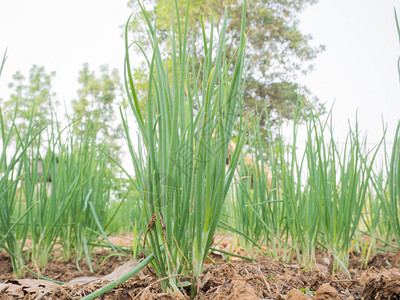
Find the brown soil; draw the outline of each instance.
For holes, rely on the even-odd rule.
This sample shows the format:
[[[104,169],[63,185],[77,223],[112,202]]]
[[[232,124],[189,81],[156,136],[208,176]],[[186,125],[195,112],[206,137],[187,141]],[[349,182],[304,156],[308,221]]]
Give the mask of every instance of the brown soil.
[[[195,299],[238,299],[291,299],[324,299],[328,300],[341,299],[376,299],[380,300],[389,299],[400,299],[400,252],[396,254],[388,253],[375,255],[366,266],[362,266],[361,262],[356,256],[352,257],[349,268],[352,278],[348,278],[346,274],[340,273],[333,276],[328,273],[329,265],[329,260],[321,254],[317,254],[317,262],[313,270],[303,270],[296,264],[285,265],[269,258],[262,258],[255,262],[240,260],[210,263],[205,266],[204,271],[198,282],[198,292]],[[138,263],[125,257],[121,260],[115,256],[107,257],[109,253],[101,252],[94,255],[92,264],[95,272],[91,274],[85,261],[80,264],[82,271],[77,271],[75,261],[66,262],[54,259],[50,261],[43,275],[47,277],[68,283],[63,286],[36,279],[30,274],[26,272],[26,279],[16,280],[13,275],[9,256],[3,253],[0,254],[0,299],[79,299],[87,295],[124,274]],[[97,299],[183,299],[177,295],[162,292],[159,281],[148,268],[144,268],[140,273]],[[220,258],[215,254],[216,259]]]

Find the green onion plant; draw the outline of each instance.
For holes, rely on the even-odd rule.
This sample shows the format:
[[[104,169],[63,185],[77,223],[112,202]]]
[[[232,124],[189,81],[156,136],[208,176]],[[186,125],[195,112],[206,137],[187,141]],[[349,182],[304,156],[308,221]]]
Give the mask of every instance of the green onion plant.
[[[24,265],[23,256],[23,251],[28,234],[27,215],[38,202],[35,202],[28,205],[22,205],[22,195],[20,191],[20,187],[26,177],[23,172],[22,158],[25,154],[28,148],[34,142],[36,128],[30,123],[24,134],[20,133],[14,121],[11,122],[11,126],[7,129],[4,123],[3,113],[0,108],[0,126],[2,141],[1,146],[2,150],[0,158],[0,247],[10,254],[13,268],[16,277],[19,278],[23,276]],[[16,141],[12,138],[17,136]],[[10,147],[14,151],[9,151]]]
[[[154,254],[153,267],[159,278],[169,277],[163,284],[164,289],[169,287],[180,293],[185,283],[176,274],[189,275],[192,297],[196,292],[196,279],[201,273],[210,248],[227,193],[229,189],[244,141],[243,128],[238,124],[238,146],[233,154],[229,169],[225,172],[225,163],[229,142],[233,133],[235,120],[240,113],[243,85],[242,81],[245,50],[245,3],[244,1],[241,29],[241,40],[233,63],[225,59],[225,35],[227,23],[226,12],[223,25],[218,37],[218,45],[214,44],[214,29],[211,27],[208,33],[203,26],[204,46],[204,58],[201,65],[196,65],[193,55],[187,43],[189,0],[187,4],[185,21],[180,20],[177,1],[172,1],[171,10],[172,18],[176,19],[170,34],[172,71],[169,76],[168,63],[162,56],[159,48],[156,27],[151,22],[144,6],[139,1],[139,5],[147,23],[148,35],[152,49],[152,56],[148,58],[143,51],[149,70],[146,111],[141,109],[131,70],[128,36],[125,36],[126,46],[125,74],[126,88],[130,105],[139,129],[141,144],[135,149],[130,138],[127,118],[122,114],[127,140],[135,171],[136,181],[132,182],[140,192],[143,205],[142,219],[144,228],[146,228],[144,246],[145,252]]]
[[[388,191],[379,187],[381,186],[376,186],[376,191],[381,200],[383,204],[384,210],[384,216],[388,219],[390,228],[389,228],[388,232],[392,233],[386,237],[389,243],[394,235],[398,248],[400,248],[400,168],[400,122],[399,122],[395,133],[390,161],[390,164],[387,165],[387,183]]]
[[[343,148],[339,148],[333,137],[332,115],[331,110],[325,118],[312,112],[306,115],[305,125],[301,128],[298,119],[301,107],[294,114],[293,130],[288,143],[284,142],[283,134],[281,128],[277,137],[273,139],[271,129],[266,134],[268,141],[262,141],[259,127],[255,125],[250,149],[254,159],[254,167],[245,169],[240,165],[235,197],[231,202],[234,220],[231,224],[240,234],[242,243],[248,252],[254,249],[254,241],[259,249],[265,247],[266,253],[284,261],[290,261],[295,253],[298,262],[304,267],[312,267],[315,262],[315,251],[319,248],[333,255],[336,259],[336,266],[347,266],[349,252],[353,250],[355,241],[361,238],[360,230],[362,225],[370,229],[379,222],[379,212],[374,211],[379,206],[372,191],[373,175],[372,167],[381,144],[370,150],[366,148],[366,140],[361,140],[357,125],[354,131],[350,128],[347,140]],[[305,152],[299,153],[298,135],[300,129],[306,131]],[[374,214],[370,218],[365,216],[367,203]],[[268,164],[271,175],[265,173],[264,164]],[[368,257],[372,254],[373,248],[368,251]],[[361,220],[374,222],[363,224]]]

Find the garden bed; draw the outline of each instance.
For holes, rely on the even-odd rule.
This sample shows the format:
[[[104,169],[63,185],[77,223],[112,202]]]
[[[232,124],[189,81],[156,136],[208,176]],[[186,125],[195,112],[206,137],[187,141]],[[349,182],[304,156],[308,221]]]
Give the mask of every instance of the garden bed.
[[[376,254],[367,265],[363,266],[359,256],[351,256],[349,270],[351,279],[344,273],[340,273],[333,276],[329,275],[329,259],[322,253],[317,253],[315,267],[311,270],[302,270],[295,260],[290,264],[283,264],[267,257],[261,257],[255,262],[238,259],[233,259],[229,261],[217,254],[213,256],[215,262],[208,262],[198,283],[199,289],[196,299],[383,299],[400,299],[400,252],[396,254],[392,253]],[[135,266],[137,262],[126,257],[109,256],[109,252],[99,252],[94,254],[92,264],[95,273],[90,272],[87,265],[83,260],[80,264],[81,271],[77,270],[75,261],[66,262],[59,259],[51,259],[43,275],[50,278],[68,283],[62,286],[41,280],[37,280],[33,275],[26,273],[26,279],[16,280],[13,274],[9,256],[4,253],[0,253],[0,299],[79,299],[98,289],[107,283],[119,277]],[[175,295],[163,293],[157,278],[148,267],[116,288],[105,294],[102,299],[180,299]],[[32,264],[27,266],[33,268]]]

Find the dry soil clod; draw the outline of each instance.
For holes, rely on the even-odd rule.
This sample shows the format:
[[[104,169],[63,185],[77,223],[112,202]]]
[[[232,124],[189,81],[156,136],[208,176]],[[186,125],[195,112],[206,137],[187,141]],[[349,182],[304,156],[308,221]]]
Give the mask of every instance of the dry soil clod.
[[[317,290],[315,299],[320,300],[338,300],[338,293],[335,288],[331,287],[329,284],[325,283],[326,284],[321,285],[321,287]]]

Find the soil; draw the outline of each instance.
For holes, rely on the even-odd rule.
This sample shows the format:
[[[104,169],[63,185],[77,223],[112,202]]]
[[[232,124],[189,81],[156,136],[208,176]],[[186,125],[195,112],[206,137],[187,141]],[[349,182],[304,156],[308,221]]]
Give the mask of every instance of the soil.
[[[317,253],[316,264],[312,270],[302,270],[294,260],[292,264],[284,264],[267,257],[263,257],[254,262],[240,259],[233,259],[228,262],[216,253],[212,256],[215,262],[208,262],[204,268],[203,274],[198,280],[198,292],[195,299],[229,299],[233,300],[272,299],[287,300],[304,299],[334,300],[339,299],[376,299],[380,300],[389,299],[400,299],[400,250],[397,254],[392,253],[376,254],[367,265],[363,264],[357,255],[351,256],[349,269],[351,279],[344,272],[332,276],[329,272],[331,261],[322,253]],[[76,262],[73,260],[66,262],[59,259],[52,259],[42,274],[47,277],[68,283],[61,285],[37,279],[27,272],[25,279],[15,279],[13,274],[9,255],[0,252],[0,299],[80,299],[110,282],[118,278],[134,267],[138,262],[127,257],[110,256],[109,252],[98,252],[93,255],[92,265],[95,272],[90,272],[88,266],[83,260],[80,264],[81,271],[77,270]],[[182,297],[171,293],[163,293],[159,281],[149,268],[144,268],[141,272],[97,299],[182,299]],[[35,268],[28,264],[29,268]],[[187,295],[184,299],[190,299]]]

